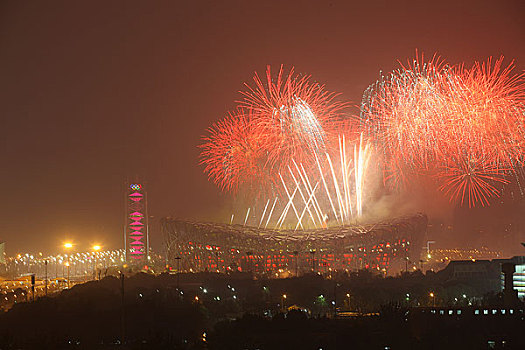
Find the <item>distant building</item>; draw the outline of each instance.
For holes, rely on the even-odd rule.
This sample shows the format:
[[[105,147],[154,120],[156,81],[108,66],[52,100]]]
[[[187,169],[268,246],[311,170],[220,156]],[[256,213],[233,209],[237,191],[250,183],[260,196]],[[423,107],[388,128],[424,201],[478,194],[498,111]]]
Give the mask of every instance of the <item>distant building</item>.
[[[514,272],[513,279],[513,283],[514,287],[518,292],[518,297],[521,298],[525,298],[525,262],[522,261],[519,265],[516,265],[516,271]]]
[[[515,271],[513,274],[513,289],[517,291],[519,298],[525,298],[525,256],[517,256],[507,259],[479,260],[474,259],[468,260],[461,260],[451,261],[444,270],[440,272],[444,277],[451,281],[455,281],[469,284],[477,287],[484,292],[499,292],[503,291],[504,285],[504,277],[502,269],[503,264],[509,263],[515,266]]]
[[[445,269],[440,272],[447,280],[467,284],[472,286],[479,290],[480,293],[497,292],[501,291],[501,268],[499,265],[487,260],[473,260],[458,260],[452,261],[447,265]]]
[[[518,298],[523,299],[525,298],[525,256],[515,256],[510,259],[497,259],[492,261],[500,264],[500,266],[506,263],[510,263],[514,265],[515,269],[513,275],[513,289],[517,291]],[[504,277],[502,273],[500,282],[501,290],[504,286]]]

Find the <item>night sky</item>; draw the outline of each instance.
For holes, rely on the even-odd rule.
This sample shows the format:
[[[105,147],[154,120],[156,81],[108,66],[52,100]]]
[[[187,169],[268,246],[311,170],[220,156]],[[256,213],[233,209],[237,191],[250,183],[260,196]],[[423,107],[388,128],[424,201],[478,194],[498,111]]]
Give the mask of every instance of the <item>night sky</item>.
[[[207,127],[233,109],[245,82],[250,81],[254,71],[263,72],[267,64],[295,66],[296,72],[308,74],[332,91],[341,92],[343,98],[359,103],[364,89],[378,78],[380,70],[387,72],[397,67],[397,61],[414,57],[416,49],[430,56],[436,52],[449,62],[467,64],[493,56],[516,60],[517,71],[525,70],[525,1],[509,1],[246,1],[3,1],[0,5],[0,100],[2,137],[0,143],[1,222],[0,239],[7,242],[7,252],[57,252],[65,239],[72,239],[80,251],[89,249],[90,244],[96,242],[111,250],[121,246],[124,217],[124,181],[135,176],[145,179],[153,222],[164,216],[224,220],[230,200],[209,182],[198,163],[198,144]],[[155,223],[152,237],[154,248],[160,246],[162,239]]]

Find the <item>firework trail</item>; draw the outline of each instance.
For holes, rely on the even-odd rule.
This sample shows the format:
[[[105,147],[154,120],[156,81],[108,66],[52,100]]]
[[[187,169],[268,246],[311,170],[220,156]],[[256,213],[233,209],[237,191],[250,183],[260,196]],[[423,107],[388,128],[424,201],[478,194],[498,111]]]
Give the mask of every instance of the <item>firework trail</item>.
[[[359,149],[357,145],[354,146],[354,162],[355,186],[356,208],[358,217],[362,216],[363,212],[363,196],[365,180],[365,174],[368,167],[368,163],[371,157],[370,144],[368,143],[363,144],[363,134],[361,134],[359,142]]]
[[[288,170],[295,186],[295,191],[300,196],[290,195],[289,187],[282,178],[283,187],[288,197],[289,203],[283,210],[277,227],[281,227],[288,214],[289,208],[292,204],[297,222],[295,229],[301,226],[306,225],[317,228],[327,227],[326,219],[330,210],[334,215],[337,224],[350,224],[357,221],[363,214],[363,201],[365,190],[365,175],[372,152],[370,143],[361,134],[358,140],[349,141],[343,136],[339,138],[339,149],[333,151],[332,156],[328,153],[316,158],[316,165],[318,172],[314,172],[309,175],[302,164],[295,164],[294,168]]]

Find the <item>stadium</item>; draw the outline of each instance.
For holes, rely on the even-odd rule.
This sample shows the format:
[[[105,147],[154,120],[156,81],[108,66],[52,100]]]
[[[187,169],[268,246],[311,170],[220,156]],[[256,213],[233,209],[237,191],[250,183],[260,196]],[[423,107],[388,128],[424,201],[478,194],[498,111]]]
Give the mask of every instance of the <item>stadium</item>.
[[[217,223],[194,222],[169,218],[162,219],[161,224],[165,239],[168,264],[172,270],[192,272],[230,272],[237,271],[276,277],[284,277],[312,272],[325,274],[340,271],[354,271],[362,269],[374,269],[387,273],[394,266],[408,266],[408,262],[419,262],[422,244],[425,237],[428,222],[427,215],[419,213],[411,216],[402,217],[378,223],[358,225],[346,225],[321,229],[303,230],[281,230],[265,229],[248,226]]]

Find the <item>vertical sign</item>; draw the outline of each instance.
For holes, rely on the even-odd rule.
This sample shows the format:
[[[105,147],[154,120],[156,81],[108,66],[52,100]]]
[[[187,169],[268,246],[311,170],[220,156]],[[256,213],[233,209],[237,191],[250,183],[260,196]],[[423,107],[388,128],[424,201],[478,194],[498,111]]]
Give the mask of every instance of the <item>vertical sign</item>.
[[[147,255],[148,225],[146,213],[147,211],[147,205],[146,196],[142,185],[138,183],[133,183],[129,185],[127,199],[127,242],[128,240],[127,250],[132,261],[137,261],[145,259]]]

